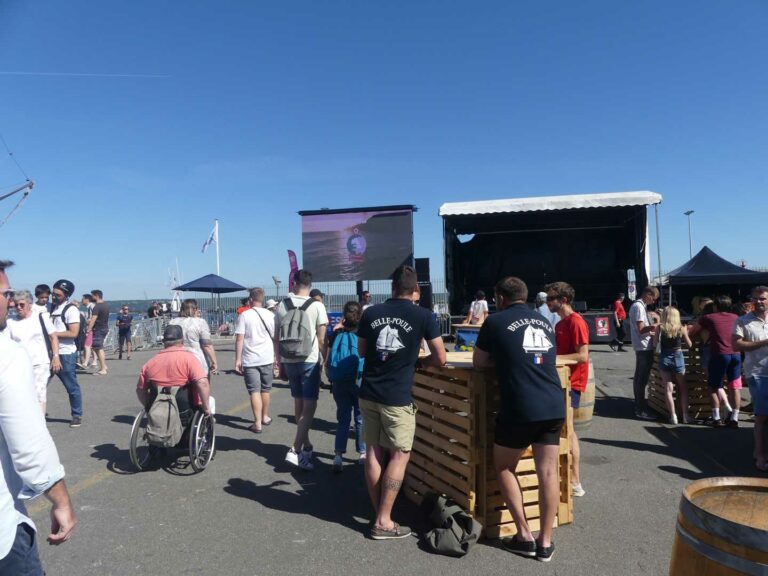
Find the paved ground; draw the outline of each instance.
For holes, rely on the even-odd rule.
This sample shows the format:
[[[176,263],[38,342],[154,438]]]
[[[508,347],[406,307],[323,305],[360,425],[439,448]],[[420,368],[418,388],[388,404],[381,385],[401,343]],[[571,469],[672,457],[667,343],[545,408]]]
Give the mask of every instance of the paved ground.
[[[63,388],[56,380],[49,388],[49,427],[59,449],[80,521],[73,541],[55,549],[40,539],[41,552],[48,574],[65,576],[191,574],[259,575],[271,574],[421,574],[490,574],[626,575],[667,573],[679,495],[690,480],[717,475],[751,475],[751,422],[736,431],[640,422],[630,418],[633,353],[612,353],[606,349],[592,352],[599,383],[595,422],[582,436],[583,483],[588,495],[575,501],[575,523],[555,530],[557,554],[549,565],[518,558],[491,544],[478,544],[465,559],[434,556],[420,549],[416,538],[378,543],[365,537],[370,511],[360,468],[351,462],[342,475],[331,473],[335,404],[326,389],[322,393],[313,438],[319,462],[313,473],[296,472],[282,462],[293,433],[291,400],[286,385],[278,383],[273,393],[274,423],[260,436],[247,431],[250,412],[242,380],[234,374],[221,375],[214,380],[218,417],[218,454],[207,472],[191,476],[186,470],[133,473],[128,456],[129,427],[138,409],[134,388],[138,369],[152,354],[136,353],[132,361],[111,361],[109,377],[80,375],[86,410],[83,428],[70,430],[68,405]],[[420,530],[425,527],[410,503],[401,498],[396,518]],[[41,532],[48,528],[46,503],[37,501],[30,508]],[[233,365],[233,349],[225,347],[218,352],[222,367]]]

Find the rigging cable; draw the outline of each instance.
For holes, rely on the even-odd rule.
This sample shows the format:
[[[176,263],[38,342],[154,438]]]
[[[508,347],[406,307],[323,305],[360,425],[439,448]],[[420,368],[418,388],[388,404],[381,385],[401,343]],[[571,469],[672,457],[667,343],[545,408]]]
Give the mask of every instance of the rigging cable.
[[[1,133],[0,134],[0,139],[8,155],[24,177],[26,182],[23,186],[19,187],[4,195],[0,196],[0,201],[1,201],[14,195],[19,192],[24,192],[20,200],[19,201],[0,223],[0,227],[4,226],[11,217],[24,203],[28,197],[34,185],[34,183],[29,177],[15,157],[10,149]]]

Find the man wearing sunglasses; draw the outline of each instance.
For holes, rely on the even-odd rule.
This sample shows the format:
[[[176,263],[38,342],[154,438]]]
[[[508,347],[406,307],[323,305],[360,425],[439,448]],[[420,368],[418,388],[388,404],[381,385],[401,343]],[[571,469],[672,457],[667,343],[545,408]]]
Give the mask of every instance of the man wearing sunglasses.
[[[3,472],[0,476],[0,574],[40,576],[44,574],[36,544],[35,526],[26,511],[24,501],[42,493],[53,504],[51,512],[51,532],[47,539],[50,544],[60,544],[71,538],[77,520],[64,480],[64,469],[60,462],[56,448],[46,426],[35,396],[32,363],[19,344],[6,337],[0,337],[0,468]],[[9,302],[15,296],[5,272],[12,262],[0,260],[0,332],[6,331]]]

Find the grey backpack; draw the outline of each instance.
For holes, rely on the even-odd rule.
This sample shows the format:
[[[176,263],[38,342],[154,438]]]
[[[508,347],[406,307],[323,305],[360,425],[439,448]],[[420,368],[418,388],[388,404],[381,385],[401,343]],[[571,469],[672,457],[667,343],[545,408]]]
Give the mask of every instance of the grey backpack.
[[[146,439],[152,445],[162,447],[172,447],[178,444],[182,436],[183,432],[178,406],[175,395],[170,387],[161,388],[147,414]]]
[[[315,326],[306,310],[316,301],[310,298],[299,307],[295,306],[291,298],[285,298],[283,304],[287,313],[280,321],[279,336],[279,348],[281,357],[292,360],[303,360],[311,355],[316,334]]]

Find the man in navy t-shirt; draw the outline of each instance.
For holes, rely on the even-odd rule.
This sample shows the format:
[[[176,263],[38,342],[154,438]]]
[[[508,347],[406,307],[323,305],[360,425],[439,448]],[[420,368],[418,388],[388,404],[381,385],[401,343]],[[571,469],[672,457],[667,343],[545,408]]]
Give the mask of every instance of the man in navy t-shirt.
[[[365,359],[360,395],[360,406],[363,417],[363,438],[368,447],[365,468],[367,486],[377,516],[371,531],[371,538],[378,540],[401,538],[410,535],[410,530],[391,521],[391,511],[403,480],[413,444],[416,408],[411,396],[414,374],[422,339],[426,339],[431,354],[421,362],[441,367],[445,362],[445,350],[438,325],[430,310],[414,305],[412,298],[418,287],[416,271],[411,266],[400,266],[392,275],[392,298],[383,303],[369,307],[363,313],[358,329],[358,342],[359,356]],[[389,452],[388,463],[385,457],[385,450]]]
[[[496,472],[504,499],[516,523],[518,535],[503,542],[511,552],[548,562],[555,551],[551,536],[559,499],[559,483],[557,471],[560,433],[566,416],[562,389],[556,369],[556,341],[552,325],[538,312],[527,307],[527,286],[520,278],[506,277],[495,286],[497,308],[502,311],[488,317],[480,329],[473,355],[473,363],[476,368],[496,368],[501,399],[498,412],[493,453]],[[515,471],[522,454],[532,443],[536,472],[540,479],[540,497],[541,529],[536,541],[525,517],[522,494]]]

